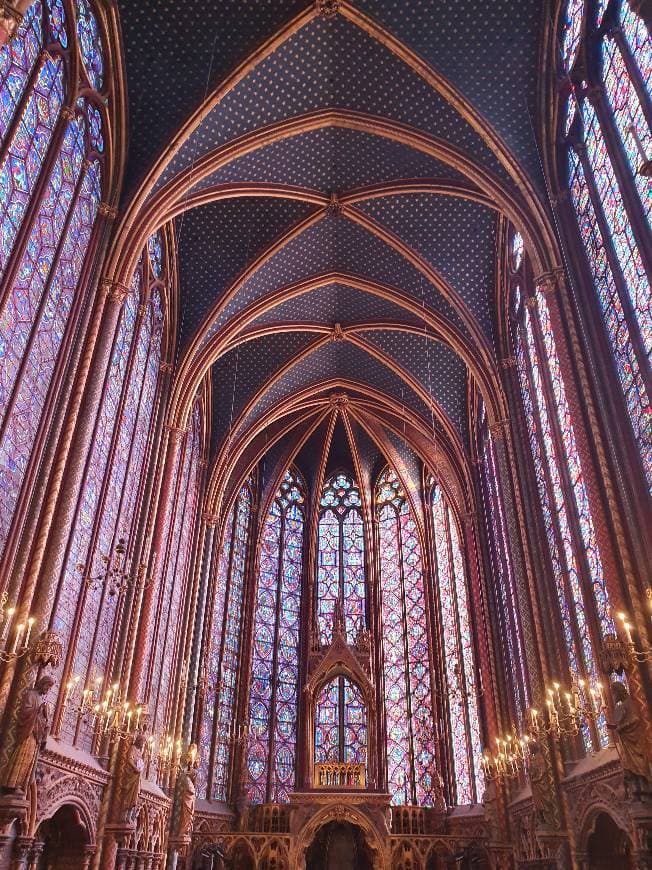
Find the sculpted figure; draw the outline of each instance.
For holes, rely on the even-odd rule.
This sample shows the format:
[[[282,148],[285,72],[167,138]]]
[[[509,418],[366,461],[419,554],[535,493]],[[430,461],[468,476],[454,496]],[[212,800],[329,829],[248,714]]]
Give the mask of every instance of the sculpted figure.
[[[555,803],[551,791],[546,760],[539,744],[533,742],[530,746],[530,758],[528,768],[528,774],[531,788],[537,827],[548,830],[553,830],[557,828]]]
[[[45,747],[49,729],[49,709],[45,698],[55,682],[51,676],[45,675],[38,680],[33,688],[26,689],[21,698],[16,727],[16,743],[3,779],[3,785],[6,790],[26,792],[33,779],[39,754]]]
[[[177,832],[180,837],[190,836],[192,832],[196,792],[195,785],[196,771],[189,765],[180,771],[177,782],[177,790],[179,810]]]
[[[627,687],[621,682],[614,680],[611,684],[611,690],[614,703],[614,720],[611,724],[616,736],[616,742],[626,779],[633,785],[636,791],[649,790],[652,785],[652,762],[649,751],[646,733],[635,705],[629,694]]]
[[[143,750],[144,744],[144,737],[140,732],[134,736],[123,762],[120,779],[117,785],[118,803],[120,820],[129,823],[133,822],[139,798],[142,772],[144,768]]]

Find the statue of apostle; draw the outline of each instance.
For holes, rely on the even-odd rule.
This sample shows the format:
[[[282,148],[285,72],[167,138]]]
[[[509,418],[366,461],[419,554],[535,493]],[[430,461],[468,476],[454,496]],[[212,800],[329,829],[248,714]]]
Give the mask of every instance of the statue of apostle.
[[[138,731],[133,738],[127,751],[124,756],[119,779],[117,785],[117,798],[119,819],[130,824],[134,821],[135,813],[139,798],[142,772],[144,768],[143,750],[144,746],[144,736]]]
[[[615,732],[617,745],[627,785],[636,793],[652,791],[652,765],[647,736],[640,716],[625,684],[614,679],[611,684],[611,691],[614,703],[614,721],[610,724]]]
[[[188,754],[188,759],[185,767],[181,769],[177,781],[178,816],[177,829],[177,833],[179,837],[186,837],[192,834],[196,792],[195,786],[196,770],[191,760],[192,756],[192,746]]]
[[[49,675],[42,675],[33,687],[26,689],[21,697],[16,726],[16,743],[1,783],[6,791],[19,791],[26,793],[33,779],[39,754],[45,747],[49,729],[50,710],[45,699],[54,684],[53,678]]]

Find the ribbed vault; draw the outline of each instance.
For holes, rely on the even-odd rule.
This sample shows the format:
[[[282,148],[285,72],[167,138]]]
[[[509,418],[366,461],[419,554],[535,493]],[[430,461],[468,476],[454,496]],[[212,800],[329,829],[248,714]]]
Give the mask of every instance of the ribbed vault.
[[[506,220],[516,225],[526,239],[535,269],[546,270],[557,264],[555,242],[541,194],[536,146],[526,120],[536,84],[536,3],[530,0],[517,12],[464,0],[453,10],[422,1],[398,8],[391,0],[273,3],[273,10],[239,0],[204,9],[207,27],[233,38],[218,59],[202,34],[177,29],[171,63],[196,72],[205,63],[202,93],[196,81],[175,75],[166,118],[155,131],[154,116],[166,75],[146,43],[144,53],[155,69],[151,106],[134,106],[133,156],[124,219],[116,233],[110,269],[125,282],[144,239],[156,226],[174,223],[179,283],[179,348],[170,414],[184,427],[195,392],[210,372],[212,403],[211,501],[214,510],[224,507],[250,470],[258,466],[268,496],[292,461],[309,480],[318,482],[338,457],[352,466],[369,498],[372,476],[388,461],[397,468],[409,493],[429,469],[442,478],[461,510],[470,501],[468,397],[478,389],[492,421],[504,419],[506,403],[500,387],[500,336],[504,335],[500,253]],[[139,11],[124,10],[125,42],[132,77],[143,76],[143,58],[133,59],[132,42],[143,42]],[[460,65],[455,41],[475,54],[502,52],[505,63],[483,64],[480,76],[466,57]],[[160,20],[157,36],[163,46],[170,42],[170,20]]]

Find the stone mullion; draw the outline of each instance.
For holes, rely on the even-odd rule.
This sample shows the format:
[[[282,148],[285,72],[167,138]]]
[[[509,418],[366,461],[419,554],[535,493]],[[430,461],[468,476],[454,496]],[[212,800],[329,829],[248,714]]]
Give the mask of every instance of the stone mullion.
[[[373,559],[375,580],[373,592],[378,616],[376,623],[376,634],[373,639],[372,649],[375,653],[376,664],[375,671],[376,675],[377,719],[377,732],[376,758],[378,777],[377,786],[380,791],[388,788],[388,775],[386,755],[387,735],[385,708],[384,702],[385,694],[382,603],[381,588],[382,578],[380,568],[380,534],[378,508],[373,508],[372,525],[373,544],[369,558]]]
[[[228,784],[233,802],[239,802],[245,792],[247,775],[246,758],[249,736],[245,729],[248,718],[248,707],[251,677],[253,645],[253,636],[256,612],[256,595],[258,578],[256,569],[259,563],[259,551],[262,540],[262,528],[259,518],[264,526],[265,518],[260,518],[260,493],[258,487],[251,495],[251,508],[248,522],[247,549],[243,580],[241,634],[236,690],[234,701],[233,719],[236,726],[242,726],[242,736],[240,741],[234,745],[230,761],[231,767]],[[248,598],[250,603],[249,607],[244,606]]]
[[[215,783],[215,764],[219,739],[219,714],[222,690],[221,679],[221,670],[226,640],[226,628],[231,586],[238,514],[238,506],[239,496],[234,500],[233,513],[229,530],[225,526],[223,542],[226,542],[228,533],[230,542],[228,563],[224,580],[225,586],[217,673],[214,678],[219,681],[215,696],[215,711],[207,777],[207,790],[209,797],[214,793]],[[215,585],[219,580],[219,553],[215,561]],[[209,654],[210,637],[205,652]],[[226,735],[225,740],[231,739]]]
[[[162,466],[162,476],[150,549],[150,561],[153,553],[163,555],[162,550],[166,536],[166,519],[168,503],[175,489],[174,479],[179,457],[183,457],[182,445],[184,440],[185,430],[167,426],[165,441],[161,448],[161,456],[165,456]],[[163,557],[163,566],[154,573],[144,592],[139,614],[139,625],[129,678],[129,697],[141,701],[146,699],[140,697],[140,693],[145,690],[144,680],[147,670],[147,663],[149,634],[148,630],[152,617],[161,580],[165,578],[165,561]],[[150,571],[157,566],[151,565]]]
[[[165,363],[161,363],[155,408],[150,436],[150,447],[145,465],[145,478],[140,502],[141,506],[141,515],[135,537],[132,555],[132,564],[139,565],[150,557],[149,546],[146,536],[153,509],[154,494],[159,481],[157,472],[160,468],[161,454],[172,367]],[[112,680],[126,685],[132,665],[144,588],[142,583],[127,589],[124,611],[128,616],[122,623],[114,652],[112,666]]]
[[[576,142],[572,146],[578,157],[582,166],[589,194],[604,247],[606,257],[609,264],[628,328],[629,337],[639,363],[640,372],[649,395],[652,394],[652,381],[647,353],[641,334],[640,326],[623,275],[619,259],[616,253],[609,225],[604,214],[602,205],[595,188],[594,173],[586,152],[586,145],[582,142]]]
[[[85,464],[79,462],[79,457],[87,455],[103,391],[104,377],[109,361],[115,333],[122,308],[128,289],[120,285],[109,284],[107,293],[97,300],[67,412],[68,418],[59,443],[24,582],[17,619],[24,622],[29,614],[35,619],[35,633],[44,628],[48,620],[58,583],[65,548]],[[12,719],[15,714],[8,699],[11,688],[13,698],[17,697],[30,681],[33,669],[30,662],[19,660],[6,665],[0,687],[0,708],[4,708]],[[3,752],[0,760],[6,760]]]
[[[439,602],[436,575],[437,569],[434,548],[434,533],[431,502],[432,490],[429,486],[423,492],[425,541],[424,554],[424,584],[426,595],[427,628],[428,632],[431,684],[430,689],[432,717],[437,716],[437,721],[433,722],[433,740],[436,764],[440,775],[445,773],[447,778],[450,768],[448,755],[443,746],[444,740],[440,730],[440,722],[445,721],[444,699],[446,690],[444,675],[444,657],[440,625],[437,616],[439,609]],[[450,795],[450,790],[447,782],[446,790]]]
[[[652,277],[652,241],[649,228],[645,220],[639,196],[637,192],[629,165],[623,153],[623,148],[611,109],[606,103],[606,96],[603,84],[589,88],[586,97],[594,107],[599,125],[601,129],[618,186],[647,275]]]
[[[204,631],[207,612],[207,592],[212,561],[216,526],[215,518],[209,514],[203,513],[201,517],[201,525],[198,543],[198,552],[202,553],[197,566],[199,574],[196,603],[193,622],[190,627],[191,643],[189,654],[189,661],[186,696],[184,704],[184,713],[182,727],[182,739],[187,743],[198,742],[192,731],[193,718],[198,704],[199,676],[199,669],[201,642]]]
[[[48,433],[58,400],[56,385],[61,382],[62,374],[66,369],[75,325],[84,296],[75,292],[75,297],[63,335],[52,374],[52,379],[45,402],[42,409],[34,443],[30,455],[5,546],[2,560],[6,568],[0,567],[0,588],[2,584],[2,575],[7,576],[20,532],[20,522],[32,493],[41,465],[40,460],[49,440]],[[47,306],[50,288],[56,274],[61,252],[73,213],[86,173],[84,168],[80,174],[64,223],[48,278],[45,283],[41,299],[36,311],[29,337],[20,362],[13,387],[0,424],[0,439],[5,434],[36,337],[39,323]],[[83,270],[78,285],[82,284]]]
[[[305,533],[312,525],[312,519],[309,514],[314,510],[314,500],[308,498],[306,492],[304,502],[306,509],[304,516],[304,531],[302,543],[302,568],[300,620],[300,627],[299,631],[300,643],[299,665],[298,670],[299,679],[297,704],[298,722],[304,723],[304,727],[297,729],[297,783],[300,788],[310,788],[311,758],[311,735],[313,723],[308,721],[309,705],[303,689],[309,677],[311,642],[312,644],[312,611],[310,583],[312,563],[306,551],[309,541],[309,535]]]
[[[198,612],[197,608],[200,584],[202,577],[202,563],[201,554],[203,553],[206,528],[202,518],[201,509],[206,487],[206,462],[200,459],[198,465],[200,479],[198,484],[193,523],[193,540],[189,551],[190,557],[186,572],[185,590],[180,612],[185,615],[181,622],[175,649],[175,654],[178,661],[176,685],[170,694],[168,702],[175,720],[172,732],[177,737],[182,737],[186,718],[186,708],[190,701],[193,689],[191,674],[191,658],[194,647],[194,626]],[[184,662],[188,663],[184,673]]]
[[[269,735],[268,758],[268,770],[266,792],[267,801],[270,802],[273,782],[273,767],[276,723],[277,719],[275,706],[278,686],[278,641],[282,591],[282,578],[286,516],[284,509],[282,510],[280,519],[279,546],[276,579],[276,597],[274,635],[274,647],[271,674],[272,688],[269,711]],[[262,517],[262,530],[263,535],[266,518]]]
[[[401,515],[398,509],[392,505],[396,527],[397,549],[400,559],[401,618],[402,624],[404,667],[404,681],[406,694],[409,738],[408,749],[408,754],[410,769],[409,775],[410,795],[412,804],[416,804],[416,769],[414,755],[414,721],[412,709],[412,693],[409,675],[409,659],[408,630],[403,551],[403,529],[400,521]],[[408,502],[404,500],[401,509],[405,509],[410,516],[410,508]]]
[[[497,502],[504,504],[499,488],[498,473],[496,469],[487,465],[489,461],[486,457],[491,455],[493,445],[488,432],[478,435],[480,451],[485,451],[482,459],[474,461],[472,472],[476,492],[479,497],[475,500],[478,505],[482,504],[484,523],[478,525],[478,535],[479,549],[489,574],[492,565],[501,570],[508,583],[510,572],[507,565],[508,555],[499,552],[496,539],[488,530],[488,524],[492,521],[489,513],[495,511]],[[506,655],[499,637],[494,637],[494,659],[496,670],[496,687],[500,703],[498,705],[498,728],[504,730],[506,721],[511,725],[518,725],[514,693],[510,689],[507,683],[509,673]],[[496,586],[500,581],[497,576],[493,583],[486,583],[487,593],[487,607],[491,625],[504,626],[506,632],[510,632],[515,639],[522,635],[520,628],[518,612],[502,613],[502,618],[498,612],[502,607],[502,601]],[[500,659],[500,669],[495,663]],[[493,484],[489,480],[493,475]],[[515,655],[519,652],[516,646]]]
[[[538,306],[534,304],[530,307],[533,338],[544,390],[543,400],[547,405],[550,424],[552,429],[558,470],[564,490],[564,501],[571,532],[573,549],[578,566],[578,574],[583,592],[585,611],[589,627],[596,665],[601,647],[602,631],[597,614],[592,575],[580,526],[579,510],[570,472],[568,459],[565,448],[565,438],[558,416],[558,409],[552,386],[552,376],[548,366],[546,349],[543,342]],[[597,511],[597,499],[601,496],[589,487],[591,462],[584,449],[581,410],[577,406],[572,390],[573,376],[560,344],[560,338],[555,327],[555,318],[552,311],[553,305],[548,305],[564,391],[568,403],[573,431],[581,465],[581,473],[588,490],[589,508],[596,532],[599,553],[603,560],[605,577],[614,570],[615,566],[605,559],[599,525],[600,516]]]

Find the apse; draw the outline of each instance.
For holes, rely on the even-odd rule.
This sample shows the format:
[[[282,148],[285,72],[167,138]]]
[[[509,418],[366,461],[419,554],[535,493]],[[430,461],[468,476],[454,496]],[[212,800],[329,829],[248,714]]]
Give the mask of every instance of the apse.
[[[412,0],[228,0],[171,7],[160,0],[0,0],[0,870],[209,870],[314,868],[556,870],[647,868],[652,864],[651,543],[650,313],[652,133],[650,8],[646,0]]]

